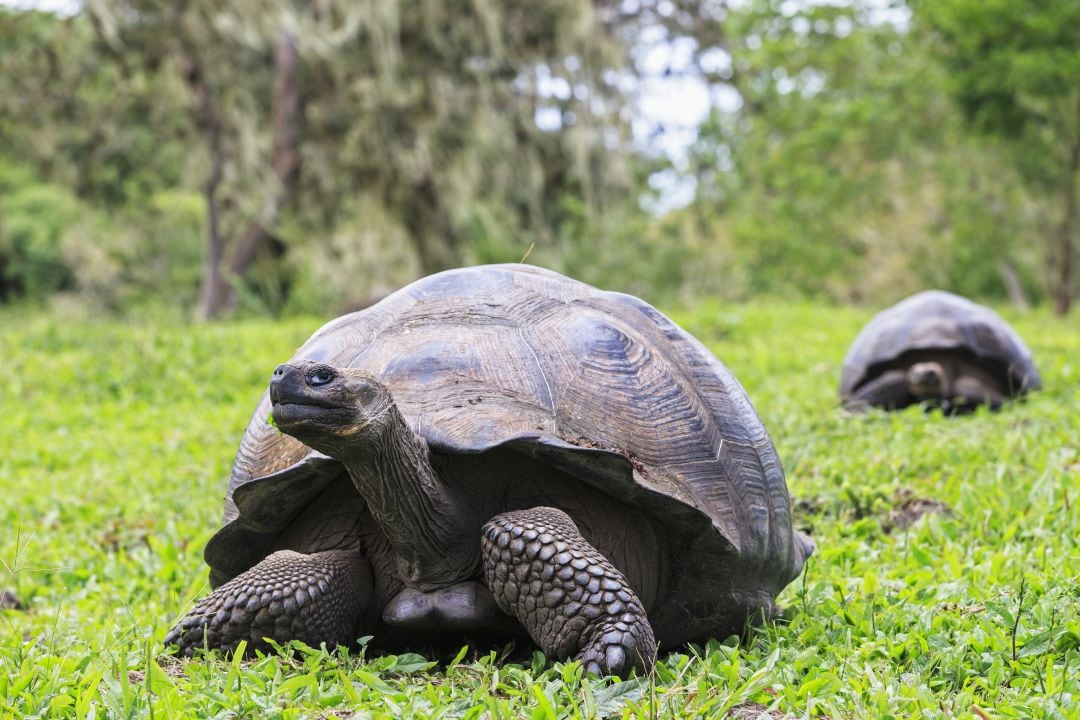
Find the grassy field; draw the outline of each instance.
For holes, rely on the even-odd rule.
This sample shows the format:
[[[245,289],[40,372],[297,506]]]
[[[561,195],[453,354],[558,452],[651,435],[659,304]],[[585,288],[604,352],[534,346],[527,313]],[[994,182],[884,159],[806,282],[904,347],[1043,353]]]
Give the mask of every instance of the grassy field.
[[[707,717],[949,718],[1080,717],[1080,321],[1036,313],[1010,319],[1032,348],[1047,389],[999,413],[951,419],[917,410],[852,417],[837,409],[836,388],[841,358],[870,312],[799,305],[709,306],[671,314],[715,351],[747,388],[784,459],[798,526],[813,535],[819,547],[804,575],[783,593],[784,621],[762,629],[741,646],[725,640],[663,657],[653,678],[616,682],[583,678],[576,663],[501,664],[498,655],[469,653],[439,667],[417,655],[371,658],[359,650],[327,652],[308,648],[243,662],[215,659],[180,664],[162,652],[161,641],[170,624],[206,587],[201,552],[220,519],[225,478],[241,433],[274,365],[287,357],[323,319],[250,322],[192,327],[168,323],[63,322],[41,314],[0,313],[0,584],[13,587],[29,610],[0,612],[0,717],[444,717],[448,718]]]

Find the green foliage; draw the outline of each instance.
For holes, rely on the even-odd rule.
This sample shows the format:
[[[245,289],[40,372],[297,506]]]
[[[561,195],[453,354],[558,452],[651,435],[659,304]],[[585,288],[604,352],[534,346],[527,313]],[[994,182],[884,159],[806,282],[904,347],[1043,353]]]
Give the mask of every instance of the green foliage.
[[[940,41],[939,48],[950,70],[949,86],[967,115],[980,128],[1033,142],[1038,140],[1039,134],[1063,123],[1075,130],[1080,122],[1076,102],[1080,94],[1076,81],[1080,73],[1080,6],[1070,0],[1027,2],[946,0],[942,2],[915,2],[916,18],[938,34]],[[1033,126],[1042,126],[1031,135],[1027,131]]]
[[[77,199],[66,188],[29,181],[25,174],[20,179],[16,173],[6,174],[0,180],[0,298],[9,296],[43,300],[59,291],[71,288],[73,281],[72,268],[64,256],[63,235],[79,218],[84,211]]]
[[[758,0],[737,7],[725,21],[731,65],[726,79],[739,94],[742,106],[732,111],[716,109],[703,127],[692,153],[699,191],[694,205],[684,212],[696,215],[721,241],[701,261],[733,269],[740,294],[809,295],[841,301],[890,300],[930,285],[980,297],[1006,297],[1002,266],[1014,270],[1029,293],[1037,298],[1047,293],[1046,203],[1039,193],[1026,192],[1010,157],[976,138],[950,99],[951,70],[937,59],[932,40],[921,30],[908,30],[883,21],[875,3],[817,4]]]
[[[1048,254],[1056,268],[1052,282],[1056,310],[1067,312],[1074,294],[1071,268],[1076,260],[1076,237],[1080,219],[1080,85],[1075,81],[1080,74],[1080,5],[1070,0],[1053,0],[1046,2],[975,2],[968,0],[914,3],[919,26],[935,40],[935,50],[949,71],[947,87],[973,128],[1002,139],[1013,154],[1013,165],[1035,193],[1048,194],[1055,210],[1041,213],[1055,218],[1057,227],[1051,232],[1049,217],[1044,220],[1042,245],[1050,247]]]
[[[91,22],[85,13],[62,19],[50,13],[0,9],[0,160],[32,166],[41,179],[65,187],[92,206],[112,209],[127,203],[139,203],[152,193],[181,181],[190,152],[177,112],[181,100],[174,84],[153,82],[151,77],[135,65],[109,62],[108,48],[97,46]]]
[[[138,312],[143,306],[169,304],[192,305],[198,285],[203,250],[204,206],[200,196],[181,191],[162,191],[147,198],[145,203],[127,210],[110,213],[90,208],[63,186],[39,182],[24,165],[0,166],[0,300],[23,299],[38,303],[62,297],[77,297],[80,304],[121,314]]]
[[[427,273],[493,256],[520,258],[532,244],[561,248],[568,230],[593,236],[606,230],[605,215],[641,215],[629,192],[627,94],[603,76],[626,65],[629,49],[614,25],[604,22],[588,3],[571,0],[524,8],[512,3],[478,2],[453,7],[434,3],[233,3],[225,10],[216,3],[105,2],[88,4],[87,12],[106,48],[97,49],[109,66],[132,67],[152,85],[187,84],[182,128],[165,127],[169,145],[197,136],[191,152],[204,177],[221,179],[215,190],[231,279],[246,300],[275,309],[305,307],[332,288],[336,303],[359,303],[391,286],[401,272],[382,272],[391,264]],[[229,258],[245,228],[257,223],[289,249],[283,255],[297,286],[287,288],[267,262],[265,277],[250,279]],[[298,56],[295,89],[302,106],[294,133],[284,133],[274,102],[283,79],[274,73],[274,45],[286,30],[294,37]],[[365,268],[327,283],[324,268],[343,265]],[[276,173],[286,155],[297,159],[295,183]],[[542,130],[535,121],[538,111],[555,118],[560,131]],[[564,212],[568,196],[584,205],[583,218]]]
[[[190,151],[177,117],[181,97],[174,84],[156,82],[141,68],[105,61],[109,49],[98,46],[90,20],[84,13],[63,19],[47,13],[0,10],[0,284],[0,297],[46,300],[60,293],[101,309],[134,311],[152,293],[158,303],[191,302],[197,289],[203,242],[203,207],[192,207],[193,192],[177,188],[185,174]]]
[[[222,491],[240,434],[275,364],[288,356],[324,318],[188,326],[157,314],[129,323],[91,319],[76,324],[38,313],[0,309],[0,528],[0,585],[12,586],[30,610],[0,612],[0,707],[15,717],[498,717],[737,717],[771,708],[775,717],[884,718],[1027,717],[1076,717],[1080,685],[1080,583],[1075,505],[1080,487],[1076,439],[1080,434],[1080,338],[1074,325],[1042,312],[1008,318],[1031,345],[1047,389],[1001,411],[951,419],[917,410],[850,416],[837,408],[837,382],[842,354],[871,313],[797,303],[737,305],[710,302],[673,315],[723,359],[745,386],[779,448],[794,500],[796,525],[812,534],[818,546],[805,575],[781,595],[785,621],[763,628],[741,646],[725,640],[663,656],[654,679],[620,683],[583,678],[577,663],[503,662],[500,653],[467,651],[436,666],[414,654],[374,658],[369,652],[294,647],[292,654],[242,661],[214,657],[180,664],[160,650],[169,624],[207,590],[201,551],[220,521]],[[951,513],[925,515],[906,528],[897,525],[907,502],[923,497],[946,503]]]
[[[98,213],[84,222],[69,229],[65,237],[66,256],[73,271],[80,297],[85,301],[120,314],[137,311],[146,304],[168,304],[185,308],[194,304],[202,267],[204,247],[205,206],[200,196],[186,191],[162,191],[149,196],[144,204],[113,214]]]
[[[149,300],[190,310],[196,301],[211,219],[216,218],[228,288],[246,314],[281,314],[362,305],[423,274],[454,265],[530,258],[591,281],[670,298],[804,297],[879,305],[931,285],[998,301],[1020,290],[1036,303],[1051,295],[1062,310],[1071,291],[1066,259],[1075,259],[1080,161],[1077,4],[963,0],[899,3],[776,0],[594,3],[566,0],[534,6],[488,0],[464,4],[319,2],[108,1],[88,3],[71,18],[0,9],[0,165],[23,168],[56,195],[56,211],[44,226],[18,230],[34,253],[36,295],[60,291],[123,315]],[[641,209],[656,170],[679,175],[651,144],[632,137],[634,86],[643,57],[655,46],[676,48],[699,64],[689,67],[721,98],[692,146],[686,171],[697,183],[691,206],[656,219]],[[297,43],[298,126],[283,134],[276,104],[275,43],[287,30]],[[14,273],[9,221],[0,217],[0,259]],[[234,250],[253,227],[261,247],[249,264]],[[195,210],[213,184],[217,213]],[[6,297],[28,292],[8,277]],[[80,202],[78,223],[69,219],[70,199]],[[297,160],[295,173],[277,173],[288,158]]]

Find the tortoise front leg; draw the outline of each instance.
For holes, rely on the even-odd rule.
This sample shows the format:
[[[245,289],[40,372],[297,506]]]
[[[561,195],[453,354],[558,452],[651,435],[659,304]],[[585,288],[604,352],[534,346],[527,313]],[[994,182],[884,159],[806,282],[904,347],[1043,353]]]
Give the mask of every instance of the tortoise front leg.
[[[625,676],[633,669],[645,673],[653,668],[657,646],[645,610],[623,574],[581,536],[569,515],[555,508],[541,507],[499,514],[484,526],[482,540],[485,578],[501,610],[517,617],[532,638],[549,657],[579,659],[588,673]]]
[[[1007,395],[999,390],[996,383],[967,375],[961,375],[956,380],[953,387],[953,397],[949,409],[954,412],[969,412],[979,405],[985,404],[993,410],[998,410],[1007,400]]]
[[[856,389],[851,396],[845,403],[845,407],[854,411],[863,410],[868,407],[877,407],[889,409],[899,409],[911,404],[916,401],[909,388],[905,371],[900,369],[891,369]]]
[[[324,641],[329,646],[356,641],[359,621],[371,598],[372,580],[368,564],[357,551],[335,550],[311,554],[282,550],[272,554],[256,565],[220,587],[197,603],[191,611],[171,629],[165,639],[165,645],[179,645],[179,654],[189,656],[202,647],[232,652],[241,640],[247,640],[249,650],[268,648],[265,637],[281,644],[296,639],[315,646]]]

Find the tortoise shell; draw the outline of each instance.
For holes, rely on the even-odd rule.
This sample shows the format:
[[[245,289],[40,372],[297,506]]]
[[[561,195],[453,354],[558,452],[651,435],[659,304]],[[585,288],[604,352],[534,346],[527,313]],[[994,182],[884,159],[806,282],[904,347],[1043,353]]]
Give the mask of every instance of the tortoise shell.
[[[769,601],[798,574],[813,543],[792,529],[788,492],[780,460],[745,391],[722,363],[698,341],[649,304],[629,295],[603,291],[545,269],[523,265],[490,265],[447,271],[415,282],[368,308],[333,320],[316,332],[292,358],[364,369],[388,385],[406,421],[426,440],[433,453],[483,453],[501,446],[541,460],[617,499],[639,506],[673,531],[693,536],[692,553],[672,560],[677,578],[665,605],[668,624],[695,617],[695,597],[708,592],[757,595]],[[344,472],[343,466],[269,425],[270,399],[265,393],[246,430],[229,481],[223,525],[204,552],[216,587],[261,560],[270,542],[316,494]]]
[[[856,338],[843,362],[840,393],[842,398],[849,398],[857,388],[876,377],[906,353],[927,350],[946,350],[966,354],[997,376],[1015,396],[1041,387],[1041,380],[1032,360],[1031,352],[1016,332],[993,310],[955,294],[939,290],[923,291],[909,297],[875,315]]]

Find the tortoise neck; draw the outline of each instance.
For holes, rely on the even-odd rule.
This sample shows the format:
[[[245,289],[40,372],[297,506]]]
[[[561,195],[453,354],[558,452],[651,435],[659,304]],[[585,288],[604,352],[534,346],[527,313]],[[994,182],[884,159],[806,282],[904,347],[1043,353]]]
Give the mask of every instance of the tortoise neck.
[[[427,442],[410,428],[396,407],[389,408],[385,429],[376,442],[359,444],[346,457],[338,456],[348,468],[352,481],[367,503],[376,521],[398,556],[400,579],[409,585],[424,590],[446,586],[476,574],[479,560],[478,538],[468,538],[461,527],[462,507],[434,470]],[[473,543],[477,545],[476,552],[471,552]]]

